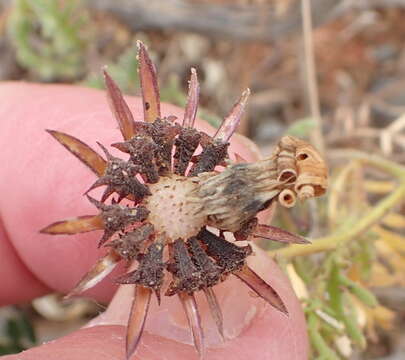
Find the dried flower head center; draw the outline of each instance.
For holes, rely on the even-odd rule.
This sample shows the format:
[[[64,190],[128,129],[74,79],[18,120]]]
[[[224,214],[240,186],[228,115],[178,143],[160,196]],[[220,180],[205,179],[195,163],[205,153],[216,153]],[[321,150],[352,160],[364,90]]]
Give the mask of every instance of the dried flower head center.
[[[152,195],[146,198],[145,206],[150,212],[149,217],[150,221],[154,226],[156,231],[160,233],[165,233],[171,242],[179,238],[186,239],[190,237],[195,236],[206,223],[206,217],[203,213],[199,211],[199,207],[196,203],[190,202],[189,193],[195,189],[197,185],[194,178],[172,175],[169,177],[161,177],[158,183],[150,185],[149,188]]]
[[[127,160],[112,155],[102,144],[97,143],[104,153],[105,158],[77,138],[55,130],[49,130],[50,134],[93,171],[99,177],[87,192],[102,186],[106,188],[100,200],[87,196],[89,201],[97,208],[98,214],[81,216],[53,223],[41,231],[48,234],[73,234],[96,230],[105,230],[98,245],[111,248],[80,281],[71,294],[80,293],[95,285],[114,269],[121,260],[138,262],[137,268],[117,279],[118,283],[135,285],[135,293],[128,323],[127,340],[127,360],[134,353],[140,340],[152,294],[156,294],[159,304],[164,278],[172,279],[164,296],[178,296],[183,305],[192,331],[194,342],[201,359],[204,350],[203,333],[194,292],[204,291],[220,335],[224,337],[222,314],[212,288],[232,275],[238,277],[262,298],[283,313],[288,313],[286,306],[275,290],[255,273],[247,264],[246,258],[252,254],[251,246],[227,241],[224,232],[231,232],[237,241],[248,240],[257,237],[288,243],[306,243],[307,240],[278,228],[259,223],[256,215],[276,201],[283,206],[292,207],[296,201],[323,194],[327,187],[327,171],[323,159],[311,145],[294,137],[286,136],[281,139],[271,157],[251,164],[238,158],[236,162],[229,160],[228,148],[230,139],[242,116],[250,91],[246,90],[212,137],[194,127],[199,94],[199,86],[196,71],[192,68],[187,102],[182,123],[172,116],[163,117],[161,113],[159,91],[154,67],[143,44],[139,43],[139,71],[144,109],[144,122],[135,120],[119,89],[110,76],[104,72],[109,102],[122,134],[123,141],[111,145],[130,156]],[[131,203],[128,207],[119,204],[125,199]],[[218,165],[226,168],[221,172],[215,171]]]

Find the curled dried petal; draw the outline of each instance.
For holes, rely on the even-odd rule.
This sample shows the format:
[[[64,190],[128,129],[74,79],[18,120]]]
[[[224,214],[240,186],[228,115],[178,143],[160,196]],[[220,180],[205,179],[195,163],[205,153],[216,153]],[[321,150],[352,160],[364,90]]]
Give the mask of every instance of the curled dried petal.
[[[279,156],[278,163],[280,168],[280,161],[286,161],[287,157],[284,155],[288,153],[291,163],[292,159],[295,163],[294,167],[297,175],[294,186],[294,190],[297,194],[299,199],[305,199],[312,196],[321,196],[326,192],[327,186],[327,167],[324,160],[317,150],[310,144],[304,141],[291,136],[283,136],[280,141],[276,150]]]
[[[278,196],[278,202],[283,206],[289,208],[295,206],[296,202],[296,195],[292,190],[288,189],[283,189]]]

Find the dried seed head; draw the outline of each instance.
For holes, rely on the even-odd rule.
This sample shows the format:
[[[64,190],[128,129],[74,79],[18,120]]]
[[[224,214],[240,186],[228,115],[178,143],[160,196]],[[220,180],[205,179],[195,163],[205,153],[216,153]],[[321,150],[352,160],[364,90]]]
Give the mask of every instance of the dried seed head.
[[[110,76],[104,71],[108,99],[124,140],[111,145],[130,155],[127,161],[113,156],[100,144],[107,160],[85,144],[72,136],[55,131],[48,132],[95,173],[99,177],[87,192],[101,186],[106,187],[100,201],[87,197],[100,213],[56,222],[41,231],[48,234],[73,234],[95,230],[105,230],[99,243],[111,249],[82,279],[71,293],[75,294],[95,285],[114,269],[120,260],[139,262],[137,269],[120,277],[117,281],[122,284],[131,284],[136,288],[127,333],[127,359],[135,352],[141,337],[153,291],[160,304],[160,293],[164,277],[169,276],[171,281],[165,295],[170,296],[177,294],[184,307],[192,332],[195,345],[201,357],[204,353],[203,333],[197,305],[194,295],[196,291],[204,291],[219,333],[223,336],[222,314],[212,288],[232,275],[237,276],[267,302],[284,313],[288,312],[282,300],[275,290],[246,265],[246,258],[252,254],[251,246],[239,246],[226,240],[223,231],[233,232],[236,240],[248,240],[254,236],[287,243],[307,243],[305,239],[274,227],[259,224],[256,215],[275,201],[287,207],[293,206],[297,200],[324,194],[327,186],[327,171],[323,160],[312,146],[305,142],[289,136],[281,138],[272,157],[253,163],[248,163],[239,156],[234,164],[229,161],[228,151],[229,141],[239,122],[246,106],[249,90],[245,91],[227,116],[214,136],[210,136],[193,128],[197,109],[199,88],[196,71],[192,70],[188,99],[182,125],[173,116],[161,117],[159,92],[155,69],[143,44],[138,42],[139,69],[144,111],[144,122],[134,121],[132,114],[119,89]],[[220,236],[208,230],[208,225],[218,229]],[[130,206],[123,206],[118,203],[125,197]],[[226,169],[220,173],[215,171],[218,164]],[[167,246],[169,259],[163,259]],[[113,194],[118,194],[118,201],[114,199]],[[200,146],[202,152],[194,154]]]

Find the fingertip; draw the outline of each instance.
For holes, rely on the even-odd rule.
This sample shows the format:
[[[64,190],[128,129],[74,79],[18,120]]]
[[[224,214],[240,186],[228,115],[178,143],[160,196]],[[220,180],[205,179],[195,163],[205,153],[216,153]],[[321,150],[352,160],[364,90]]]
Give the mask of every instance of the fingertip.
[[[4,356],[5,360],[73,360],[121,360],[125,357],[124,335],[124,328],[121,326],[99,326],[80,330],[59,339],[25,351],[15,355]]]

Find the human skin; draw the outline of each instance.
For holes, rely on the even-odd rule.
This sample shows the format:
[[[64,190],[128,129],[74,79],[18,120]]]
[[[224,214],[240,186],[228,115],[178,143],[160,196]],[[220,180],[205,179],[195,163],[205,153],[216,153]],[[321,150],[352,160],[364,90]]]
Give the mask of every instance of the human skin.
[[[80,87],[63,85],[41,85],[21,83],[1,83],[0,88],[0,264],[1,279],[0,305],[21,303],[50,292],[67,293],[105,251],[97,249],[100,231],[70,236],[51,236],[39,233],[39,229],[55,221],[79,215],[95,214],[96,210],[82,195],[95,180],[94,174],[46,133],[44,129],[53,129],[68,133],[80,139],[98,151],[95,141],[108,145],[121,139],[118,127],[108,107],[104,92]],[[309,355],[304,315],[287,279],[268,256],[255,247],[255,254],[249,258],[249,264],[270,284],[278,291],[289,311],[288,316],[282,314],[251,293],[243,283],[233,277],[215,287],[224,315],[226,343],[220,341],[203,297],[197,296],[207,343],[206,360],[226,359],[305,360]],[[104,303],[111,301],[106,311],[86,327],[67,336],[16,355],[5,356],[4,359],[79,360],[123,359],[125,348],[125,324],[133,293],[132,286],[122,286],[119,290],[112,280],[123,268],[121,267],[96,287],[86,292],[87,296]],[[163,297],[160,308],[154,299],[142,340],[134,358],[143,360],[166,359],[198,359],[192,345],[182,308],[176,297]],[[251,142],[239,136],[234,136],[230,149],[231,155],[236,152],[249,161],[257,160],[257,150]],[[128,97],[128,102],[136,120],[143,119],[140,98]],[[182,117],[182,110],[171,105],[162,104],[162,114]],[[212,128],[200,121],[198,127],[212,135]]]

